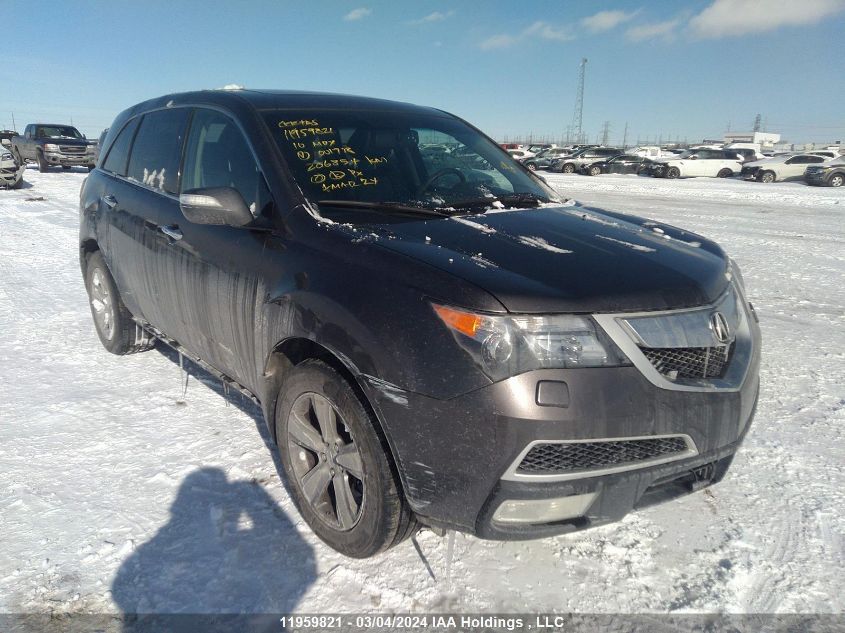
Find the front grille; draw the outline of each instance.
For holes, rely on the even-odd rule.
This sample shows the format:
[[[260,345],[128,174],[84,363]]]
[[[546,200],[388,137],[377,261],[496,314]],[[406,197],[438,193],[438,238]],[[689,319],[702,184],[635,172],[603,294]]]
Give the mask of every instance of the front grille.
[[[525,474],[559,474],[608,468],[631,465],[649,460],[685,453],[689,450],[686,440],[679,436],[623,440],[611,440],[588,442],[558,443],[544,443],[533,446],[518,466],[517,472]]]
[[[672,380],[679,378],[693,379],[710,378],[720,378],[724,376],[730,357],[731,346],[717,347],[663,348],[641,348],[642,352],[658,372]]]
[[[83,154],[87,151],[85,147],[77,146],[68,146],[60,145],[59,148],[62,153],[71,154]]]

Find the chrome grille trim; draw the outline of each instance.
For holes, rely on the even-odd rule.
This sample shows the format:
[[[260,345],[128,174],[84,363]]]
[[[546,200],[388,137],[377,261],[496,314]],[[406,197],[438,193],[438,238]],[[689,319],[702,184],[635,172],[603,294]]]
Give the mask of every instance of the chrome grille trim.
[[[594,314],[593,318],[649,382],[662,389],[679,391],[710,392],[714,391],[729,392],[738,391],[744,382],[754,354],[753,341],[747,302],[742,292],[731,283],[724,293],[713,304],[694,308],[670,311],[611,314]],[[659,372],[643,352],[642,347],[661,347],[674,348],[719,346],[710,333],[704,334],[703,329],[708,319],[701,319],[702,315],[709,315],[725,306],[727,301],[735,296],[736,318],[731,352],[727,368],[721,377],[670,379]],[[639,319],[648,319],[650,323],[665,323],[671,333],[662,337],[654,327],[645,332],[651,340],[647,341],[630,325]],[[697,324],[697,330],[674,326],[673,319],[684,324]],[[693,344],[709,340],[705,345]],[[649,342],[659,344],[648,346]]]
[[[610,438],[594,438],[578,440],[535,440],[529,443],[519,454],[502,477],[503,480],[527,482],[556,482],[590,478],[641,469],[694,457],[700,454],[692,439],[687,434],[665,434],[658,435]],[[529,453],[538,445],[551,444],[571,445],[584,444],[618,443],[656,440],[660,439],[681,439],[686,447],[686,450],[652,458],[599,467],[547,474],[525,472],[519,468]]]

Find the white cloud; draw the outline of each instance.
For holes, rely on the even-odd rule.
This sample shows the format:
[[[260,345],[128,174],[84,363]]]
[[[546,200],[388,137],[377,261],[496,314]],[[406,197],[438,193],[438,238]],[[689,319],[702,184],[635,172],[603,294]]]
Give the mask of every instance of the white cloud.
[[[444,13],[439,11],[435,11],[419,19],[409,22],[409,24],[418,25],[443,21],[454,15],[455,11],[451,10]]]
[[[845,9],[845,0],[714,0],[712,4],[690,20],[689,25],[692,33],[701,38],[715,38],[765,32],[785,26],[797,26],[817,23],[823,19]]]
[[[360,20],[372,14],[372,10],[368,8],[362,7],[354,9],[345,15],[343,18],[344,21],[355,21]]]
[[[499,34],[490,37],[482,41],[478,46],[483,50],[489,50],[507,48],[513,45],[518,41],[515,37],[505,34]]]
[[[480,42],[479,47],[483,50],[489,50],[507,48],[517,44],[530,37],[538,37],[545,40],[558,41],[568,41],[576,38],[567,27],[556,27],[543,21],[537,21],[515,35],[503,34],[498,34],[490,37]]]
[[[581,20],[582,25],[592,32],[603,32],[615,28],[621,24],[629,21],[637,15],[640,10],[629,12],[618,10],[601,11],[591,16],[586,17]]]
[[[626,37],[630,40],[636,42],[647,40],[660,39],[665,41],[669,41],[674,38],[676,29],[680,23],[680,19],[671,19],[664,22],[645,24],[629,28],[626,33]]]

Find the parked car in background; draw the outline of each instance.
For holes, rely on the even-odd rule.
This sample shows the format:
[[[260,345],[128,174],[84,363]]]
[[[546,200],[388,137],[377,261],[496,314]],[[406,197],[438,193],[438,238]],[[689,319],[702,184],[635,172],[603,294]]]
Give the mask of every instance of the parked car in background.
[[[765,183],[772,183],[777,181],[801,179],[809,165],[822,163],[833,158],[816,154],[804,153],[780,156],[750,162],[743,165],[741,172],[742,178],[755,180]]]
[[[82,166],[92,170],[95,163],[95,143],[87,140],[75,127],[61,124],[34,123],[27,125],[23,136],[15,136],[12,140],[12,147],[18,162],[35,161],[42,173],[52,166],[60,166],[64,169],[69,169],[74,166]]]
[[[19,134],[15,131],[11,130],[2,130],[0,133],[0,145],[7,148],[11,148],[11,139]]]
[[[25,166],[19,162],[10,149],[4,146],[0,146],[0,186],[7,188],[19,188],[23,181],[23,174],[25,170]]]
[[[104,144],[102,160],[81,186],[78,251],[95,330],[105,348],[116,355],[147,350],[158,337],[260,403],[294,504],[318,537],[347,556],[370,557],[409,538],[420,524],[507,540],[549,536],[617,521],[633,510],[700,490],[723,479],[751,424],[759,391],[760,329],[736,263],[715,243],[701,236],[633,216],[570,205],[470,124],[441,110],[360,97],[250,90],[176,93],[138,104],[117,115]],[[489,170],[432,166],[420,152],[419,138],[443,137],[478,154]],[[337,164],[301,147],[338,147],[342,155],[367,156],[372,160]]]
[[[725,150],[737,154],[744,163],[765,159],[766,157],[760,151],[750,148],[744,148],[740,147],[727,149]]]
[[[101,133],[96,143],[94,153],[94,160],[95,164],[99,160],[100,152],[101,148],[110,128],[105,128]]]
[[[620,154],[607,160],[581,165],[578,172],[585,175],[596,176],[602,174],[638,174],[649,166],[653,161],[643,156],[627,154]]]
[[[510,156],[517,160],[521,161],[525,159],[533,157],[533,154],[524,150],[510,149],[506,151]]]
[[[552,161],[557,158],[568,155],[569,151],[565,148],[555,147],[544,151],[531,158],[526,159],[522,162],[527,168],[533,171],[540,170],[548,170]]]
[[[650,171],[651,175],[668,178],[691,177],[729,177],[735,174],[739,174],[741,169],[741,161],[736,153],[718,149],[702,148],[704,149],[688,150],[674,158],[657,159],[653,167]]]
[[[668,157],[675,155],[669,150],[663,149],[657,146],[637,146],[623,151],[627,155],[635,155],[653,159],[670,156]]]
[[[552,160],[549,169],[554,172],[563,173],[572,173],[579,169],[582,165],[591,163],[610,158],[623,152],[620,148],[610,147],[586,147],[570,155]]]
[[[804,174],[804,178],[807,184],[812,185],[818,185],[836,187],[841,187],[845,182],[845,156],[840,156],[818,164],[812,164],[807,167]]]

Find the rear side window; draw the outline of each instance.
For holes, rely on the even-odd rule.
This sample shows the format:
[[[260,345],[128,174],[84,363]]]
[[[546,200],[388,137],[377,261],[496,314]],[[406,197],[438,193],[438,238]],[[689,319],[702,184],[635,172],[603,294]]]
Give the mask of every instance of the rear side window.
[[[186,151],[181,190],[185,191],[194,189],[214,187],[228,187],[236,189],[240,194],[253,215],[259,215],[268,196],[266,186],[245,138],[235,123],[228,117],[216,111],[204,109],[197,109],[193,117]]]
[[[156,111],[144,115],[133,145],[129,162],[128,177],[160,190],[173,194],[178,192],[178,173],[184,136],[189,111],[186,107],[168,110]]]
[[[126,176],[129,151],[133,137],[140,121],[140,117],[136,117],[126,124],[112,144],[102,168],[117,175]]]

